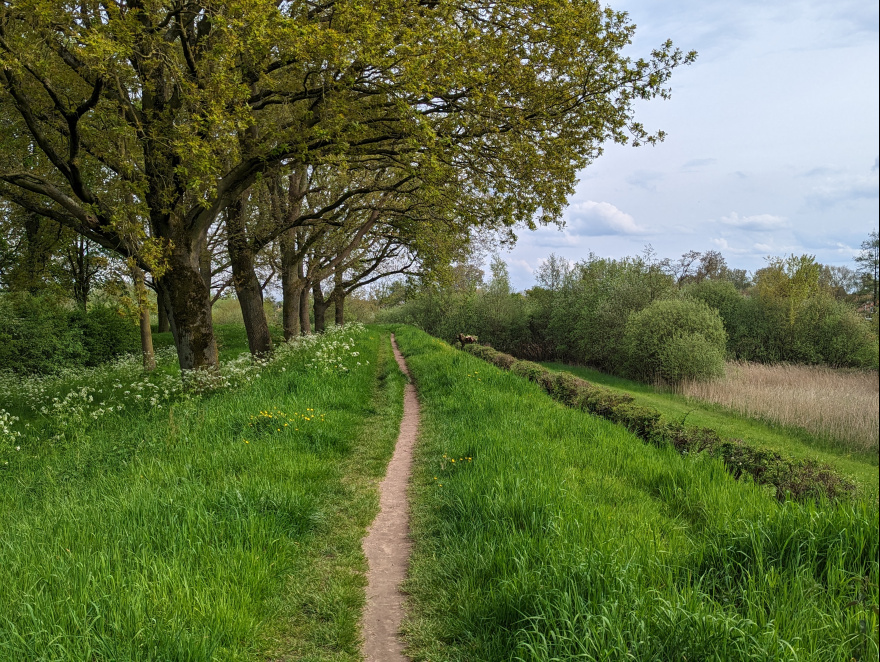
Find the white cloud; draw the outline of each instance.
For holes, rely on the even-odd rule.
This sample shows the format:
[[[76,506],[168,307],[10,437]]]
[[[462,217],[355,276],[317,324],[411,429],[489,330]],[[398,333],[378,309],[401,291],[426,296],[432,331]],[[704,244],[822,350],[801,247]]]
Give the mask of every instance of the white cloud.
[[[719,220],[722,224],[738,230],[763,232],[776,230],[787,227],[788,223],[784,217],[768,214],[764,214],[740,217],[736,212],[731,212],[729,216],[724,216]]]
[[[845,178],[840,178],[835,181],[829,181],[824,185],[815,187],[813,192],[807,196],[807,202],[822,209],[842,203],[852,203],[859,200],[870,200],[880,198],[880,181],[878,177],[877,170],[872,167],[872,174],[868,176],[860,176]]]
[[[724,238],[713,238],[710,242],[717,246],[723,252],[735,254],[744,254],[751,253],[749,249],[736,248],[730,245],[728,241]]]
[[[636,223],[633,217],[607,202],[588,201],[571,205],[567,213],[567,228],[570,234],[584,236],[631,235],[640,235],[645,234],[649,231]]]

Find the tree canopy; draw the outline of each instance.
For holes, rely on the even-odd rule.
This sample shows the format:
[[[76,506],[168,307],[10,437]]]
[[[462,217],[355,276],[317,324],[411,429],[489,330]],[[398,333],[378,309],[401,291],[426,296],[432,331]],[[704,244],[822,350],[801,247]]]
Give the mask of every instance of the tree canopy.
[[[548,0],[501,3],[460,1],[326,2],[243,0],[186,3],[176,0],[64,3],[57,0],[11,0],[0,4],[0,196],[33,213],[47,217],[151,271],[170,317],[182,368],[211,366],[218,360],[210,320],[210,292],[195,274],[210,226],[272,169],[330,167],[339,172],[381,166],[392,183],[418,188],[420,199],[467,224],[500,228],[558,220],[578,171],[599,155],[606,141],[642,143],[662,139],[662,133],[649,134],[633,115],[633,100],[669,95],[665,86],[673,68],[694,59],[666,42],[645,59],[635,60],[620,55],[635,31],[625,14],[580,0]],[[343,199],[371,191],[344,191]]]

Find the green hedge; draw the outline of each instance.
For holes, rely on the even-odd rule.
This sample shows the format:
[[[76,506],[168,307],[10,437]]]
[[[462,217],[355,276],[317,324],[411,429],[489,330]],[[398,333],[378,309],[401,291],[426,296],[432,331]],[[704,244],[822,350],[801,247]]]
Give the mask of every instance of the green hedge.
[[[837,499],[854,495],[855,485],[827,465],[816,461],[791,458],[771,450],[753,446],[740,439],[724,439],[713,429],[670,420],[655,409],[635,404],[632,396],[595,385],[573,375],[553,372],[536,363],[524,361],[482,345],[470,344],[463,347],[468,352],[484,360],[538,384],[550,395],[564,404],[608,419],[622,425],[643,440],[659,446],[670,444],[681,454],[706,453],[721,460],[736,480],[748,476],[757,483],[774,487],[777,498],[800,500],[823,497]]]
[[[86,311],[73,307],[50,295],[34,296],[22,294],[0,294],[0,367],[22,374],[50,374],[63,369],[98,365],[126,353],[137,353],[140,349],[140,336],[136,321],[119,311],[116,307],[103,305],[92,306]]]

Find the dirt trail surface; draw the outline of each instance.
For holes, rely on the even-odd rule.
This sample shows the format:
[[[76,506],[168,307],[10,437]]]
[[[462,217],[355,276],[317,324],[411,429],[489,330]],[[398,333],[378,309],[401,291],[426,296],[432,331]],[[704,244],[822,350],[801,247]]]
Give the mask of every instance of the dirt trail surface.
[[[364,538],[363,547],[369,566],[367,575],[368,583],[366,594],[367,600],[362,623],[364,638],[363,651],[367,662],[409,662],[402,652],[403,646],[399,633],[403,612],[404,597],[399,588],[406,575],[411,546],[409,535],[409,505],[407,492],[419,419],[419,406],[414,385],[410,382],[405,386],[403,415],[398,440],[385,477],[380,485],[380,511]],[[401,370],[410,378],[409,372],[392,333],[391,339],[395,358]]]

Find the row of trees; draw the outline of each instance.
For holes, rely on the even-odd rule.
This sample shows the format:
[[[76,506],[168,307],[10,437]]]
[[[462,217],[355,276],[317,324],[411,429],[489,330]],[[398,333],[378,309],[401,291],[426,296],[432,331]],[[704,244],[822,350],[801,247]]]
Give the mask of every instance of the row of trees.
[[[217,366],[217,349],[210,315],[215,278],[225,272],[241,304],[251,350],[259,354],[273,349],[261,301],[266,269],[281,277],[286,337],[303,330],[309,289],[318,327],[330,302],[339,304],[354,288],[388,271],[433,270],[460,258],[474,232],[504,233],[515,227],[557,221],[578,171],[600,154],[604,141],[655,142],[663,133],[651,135],[633,118],[632,101],[668,95],[665,85],[674,68],[694,58],[665,43],[643,61],[620,56],[635,30],[623,13],[572,0],[495,3],[468,0],[384,2],[183,2],[65,3],[54,0],[11,1],[0,4],[0,195],[15,215],[76,233],[123,261],[144,305],[146,286],[153,288],[173,334],[182,369]],[[145,344],[150,325],[141,318]]]
[[[649,380],[660,378],[672,380],[717,374],[725,358],[766,362],[788,361],[858,367],[878,366],[877,319],[870,323],[855,307],[855,273],[818,264],[811,255],[768,258],[767,265],[750,277],[743,271],[730,268],[719,252],[687,253],[678,261],[659,259],[649,248],[643,255],[615,260],[592,256],[573,264],[552,254],[537,272],[538,285],[522,293],[512,292],[505,264],[498,258],[492,264],[492,277],[484,287],[472,271],[447,287],[428,287],[411,293],[405,303],[384,312],[384,319],[411,322],[450,341],[460,332],[472,333],[503,351],[534,360],[560,359]]]

